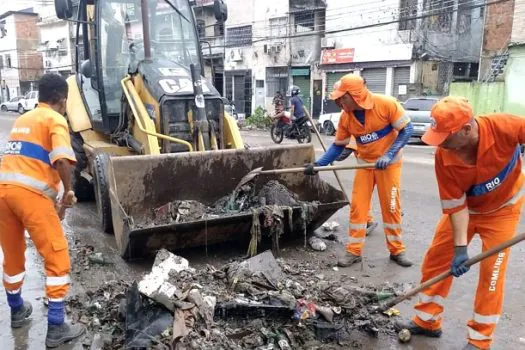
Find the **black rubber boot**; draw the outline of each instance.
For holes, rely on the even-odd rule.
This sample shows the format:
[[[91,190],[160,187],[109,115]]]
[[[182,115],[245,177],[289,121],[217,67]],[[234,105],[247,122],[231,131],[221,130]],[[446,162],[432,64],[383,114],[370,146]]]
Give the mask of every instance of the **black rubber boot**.
[[[355,263],[360,262],[362,261],[361,256],[357,256],[351,253],[347,252],[347,253],[344,257],[340,258],[338,262],[338,266],[343,267],[347,267]]]
[[[428,337],[438,338],[442,336],[442,331],[441,329],[435,330],[428,330],[423,328],[419,326],[411,320],[409,321],[399,321],[395,323],[395,328],[398,332],[399,331],[403,329],[408,329],[412,335],[422,335]]]
[[[367,222],[366,232],[366,236],[367,236],[372,232],[375,230],[378,225],[378,223],[373,221],[368,223]]]
[[[25,301],[24,301],[22,306],[18,311],[14,312],[11,309],[11,327],[14,328],[21,328],[25,324],[27,319],[32,313],[32,306],[29,302]]]
[[[84,326],[80,325],[72,325],[66,322],[61,325],[48,325],[48,328],[46,338],[46,346],[49,348],[54,348],[59,346],[67,342],[75,339],[83,335],[86,330]]]
[[[407,258],[405,253],[404,252],[397,255],[390,255],[390,259],[399,265],[405,267],[409,267],[413,265],[413,263]]]

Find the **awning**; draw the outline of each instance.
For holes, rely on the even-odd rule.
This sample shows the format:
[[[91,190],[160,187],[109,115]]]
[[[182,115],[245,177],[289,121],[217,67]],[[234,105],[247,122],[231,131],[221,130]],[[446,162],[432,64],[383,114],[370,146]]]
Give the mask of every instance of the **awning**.
[[[310,68],[291,68],[291,76],[309,76],[310,74]]]

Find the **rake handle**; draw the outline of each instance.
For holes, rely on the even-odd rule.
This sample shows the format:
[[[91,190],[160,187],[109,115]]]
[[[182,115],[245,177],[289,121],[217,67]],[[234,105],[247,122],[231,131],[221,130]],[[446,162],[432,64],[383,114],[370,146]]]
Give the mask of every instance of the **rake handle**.
[[[400,303],[401,302],[410,298],[427,288],[451,276],[450,270],[449,270],[423,283],[419,286],[411,290],[405,294],[395,298],[390,301],[383,304],[380,308],[383,312],[384,311]],[[466,261],[465,265],[468,267],[474,265],[490,256],[491,256],[524,240],[525,240],[525,233],[520,234],[515,236],[515,237],[473,257]]]
[[[375,168],[375,164],[359,164],[355,165],[346,165],[326,166],[314,167],[314,170],[319,171],[323,171],[346,170],[351,170],[360,169]],[[300,172],[304,172],[305,168],[303,166],[298,168],[275,169],[269,170],[263,170],[258,174],[268,174],[266,175],[275,174],[291,173]]]

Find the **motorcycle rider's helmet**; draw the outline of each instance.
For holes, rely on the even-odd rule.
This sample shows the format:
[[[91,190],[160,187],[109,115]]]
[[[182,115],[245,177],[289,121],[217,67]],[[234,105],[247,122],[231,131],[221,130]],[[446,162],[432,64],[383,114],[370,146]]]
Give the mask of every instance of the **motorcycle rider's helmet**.
[[[300,88],[297,86],[292,86],[290,90],[291,94],[291,96],[296,96],[300,94]]]

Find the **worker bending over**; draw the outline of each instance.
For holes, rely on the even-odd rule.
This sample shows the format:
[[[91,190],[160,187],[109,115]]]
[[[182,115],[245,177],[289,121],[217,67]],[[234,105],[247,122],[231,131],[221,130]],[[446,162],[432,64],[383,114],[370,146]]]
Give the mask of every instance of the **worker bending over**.
[[[26,247],[24,231],[28,232],[44,262],[46,279],[45,290],[48,301],[48,326],[45,344],[49,347],[55,347],[82,335],[85,330],[82,326],[65,323],[64,299],[68,291],[70,280],[70,260],[67,241],[64,235],[57,209],[72,206],[75,200],[72,190],[70,177],[72,166],[76,161],[71,145],[67,123],[64,117],[68,90],[67,82],[60,76],[55,74],[45,74],[39,82],[39,103],[35,109],[17,118],[11,131],[0,167],[0,241],[4,255],[3,270],[3,282],[11,312],[11,327],[16,328],[22,327],[32,312],[32,304],[23,300],[21,292],[25,274],[25,251]],[[61,180],[64,188],[64,194],[72,194],[55,204]]]
[[[364,79],[354,74],[347,74],[335,84],[331,97],[342,110],[334,142],[319,160],[306,166],[305,174],[312,175],[317,173],[312,167],[317,166],[326,166],[335,160],[342,152],[353,136],[357,139],[358,162],[375,164],[375,169],[357,169],[355,177],[351,203],[349,239],[346,256],[339,260],[338,265],[344,267],[360,261],[365,239],[369,209],[374,188],[377,184],[385,234],[391,260],[402,266],[407,267],[412,265],[405,255],[405,246],[402,241],[400,193],[400,184],[402,161],[402,149],[407,143],[412,133],[412,125],[402,106],[394,99],[388,96],[371,93],[365,85]]]
[[[431,112],[433,125],[423,136],[423,142],[438,147],[435,156],[435,167],[443,215],[437,226],[432,243],[425,256],[422,268],[422,283],[450,269],[453,276],[458,277],[470,270],[464,265],[468,258],[467,247],[476,232],[482,240],[482,252],[513,238],[518,224],[524,199],[522,190],[524,179],[519,145],[525,143],[525,118],[507,114],[492,114],[474,117],[471,106],[462,98],[447,97],[435,104]],[[468,322],[468,343],[464,349],[489,349],[496,326],[501,315],[506,271],[510,249],[506,249],[498,254],[492,255],[481,262],[473,316]],[[443,303],[449,292],[453,280],[452,276],[419,293],[419,302],[415,306],[416,314],[412,321],[399,323],[398,327],[408,328],[412,333],[433,337],[441,337]]]

